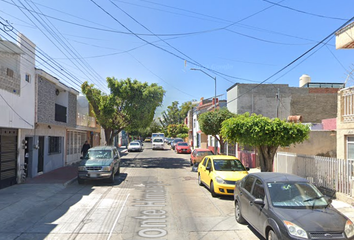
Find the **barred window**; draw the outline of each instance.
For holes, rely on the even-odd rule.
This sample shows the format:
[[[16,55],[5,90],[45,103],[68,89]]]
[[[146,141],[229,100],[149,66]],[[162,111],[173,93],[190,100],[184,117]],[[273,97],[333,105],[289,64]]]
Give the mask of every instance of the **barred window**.
[[[61,153],[61,146],[60,148],[61,144],[60,137],[49,137],[49,154],[54,154]]]

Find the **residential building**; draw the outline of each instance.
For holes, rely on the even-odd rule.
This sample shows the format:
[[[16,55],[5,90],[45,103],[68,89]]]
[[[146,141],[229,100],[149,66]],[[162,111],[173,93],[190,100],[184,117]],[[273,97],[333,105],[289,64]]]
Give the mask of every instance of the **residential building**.
[[[338,102],[337,125],[337,158],[342,159],[350,160],[354,160],[354,87],[352,81],[345,81],[345,88],[339,91],[338,96]],[[354,22],[339,30],[336,34],[336,49],[354,49]],[[347,80],[352,78],[352,70],[348,75]]]
[[[311,82],[311,78],[305,74],[300,77],[299,87],[291,87],[287,84],[235,84],[227,90],[227,106],[230,112],[237,114],[242,114],[246,112],[258,114],[271,118],[279,118],[285,120],[291,121],[295,120],[300,122],[312,124],[321,124],[324,119],[332,119],[337,117],[337,93],[344,85],[341,83],[327,83]],[[311,154],[315,155],[324,155],[329,154],[335,157],[336,148],[333,143],[335,132],[333,129],[322,129],[313,129],[310,135],[310,139],[306,143],[307,145],[312,142]],[[306,149],[296,146],[289,146],[292,150],[298,153],[302,153]],[[252,165],[255,161],[255,152],[248,151],[246,155],[251,159]],[[235,152],[237,157],[241,158],[242,151],[236,143],[236,150],[228,149]],[[328,144],[325,149],[320,143],[327,140]],[[325,135],[329,138],[324,140]]]
[[[215,143],[218,149],[219,145],[217,141],[215,141],[215,138],[211,136],[205,135],[200,129],[199,123],[198,120],[198,115],[208,111],[213,111],[215,107],[218,109],[225,107],[227,103],[226,100],[220,100],[216,97],[216,103],[215,105],[214,98],[210,99],[206,99],[202,98],[197,106],[194,107],[192,111],[193,115],[191,119],[192,119],[193,125],[192,132],[193,138],[193,145],[191,145],[195,148],[208,148],[214,151]]]
[[[18,34],[16,43],[0,39],[0,133],[0,189],[9,186],[21,181],[25,161],[28,151],[26,148],[27,144],[25,136],[27,130],[34,129],[35,121],[35,72],[34,68],[35,64],[35,44],[33,43],[22,34]]]

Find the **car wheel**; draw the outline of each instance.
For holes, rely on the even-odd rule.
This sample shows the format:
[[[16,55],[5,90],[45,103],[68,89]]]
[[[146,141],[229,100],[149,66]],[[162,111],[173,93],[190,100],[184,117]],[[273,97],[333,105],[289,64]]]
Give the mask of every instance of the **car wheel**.
[[[210,186],[210,192],[212,196],[213,197],[217,197],[217,195],[214,190],[214,186],[213,181],[211,181]]]
[[[278,238],[275,233],[271,230],[268,232],[268,240],[278,240]]]
[[[246,222],[244,218],[242,217],[241,210],[238,200],[237,202],[236,200],[235,205],[235,218],[238,223],[244,224]]]
[[[110,184],[111,183],[114,183],[115,176],[113,171],[109,179]]]
[[[202,183],[200,174],[198,174],[198,183],[201,187],[203,184]]]
[[[78,177],[77,180],[78,180],[78,184],[83,184],[84,183],[84,179],[82,179]]]
[[[120,173],[120,165],[118,165],[117,171],[115,175],[119,175]]]

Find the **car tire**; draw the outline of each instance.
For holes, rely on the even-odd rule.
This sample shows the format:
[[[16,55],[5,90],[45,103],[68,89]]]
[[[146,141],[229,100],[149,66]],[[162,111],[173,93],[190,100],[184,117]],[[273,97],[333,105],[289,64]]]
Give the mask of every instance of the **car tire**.
[[[278,238],[274,232],[275,231],[271,230],[268,232],[268,240],[278,240]]]
[[[201,187],[203,184],[201,180],[200,174],[198,174],[198,183]]]
[[[115,177],[115,175],[113,171],[109,179],[110,184],[111,183],[114,183]]]
[[[246,222],[241,213],[241,209],[238,201],[235,201],[235,218],[238,223],[243,224]]]
[[[78,184],[83,184],[84,183],[84,179],[82,179],[78,177],[77,180],[78,180]]]
[[[212,196],[212,197],[216,197],[219,196],[215,193],[213,181],[211,181],[210,186],[210,192]]]
[[[119,175],[120,173],[120,166],[119,164],[116,172],[115,175]]]

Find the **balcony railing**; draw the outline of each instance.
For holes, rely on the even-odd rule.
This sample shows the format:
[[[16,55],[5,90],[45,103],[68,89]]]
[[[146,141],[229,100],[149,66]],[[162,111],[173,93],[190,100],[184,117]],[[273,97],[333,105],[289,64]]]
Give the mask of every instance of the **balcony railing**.
[[[345,122],[354,122],[354,88],[352,87],[344,89],[343,88],[340,92],[341,98],[341,107],[340,105],[342,116],[342,121]]]
[[[77,116],[77,125],[79,126],[83,126],[87,127],[96,128],[96,119],[97,118],[86,115],[78,113]]]

